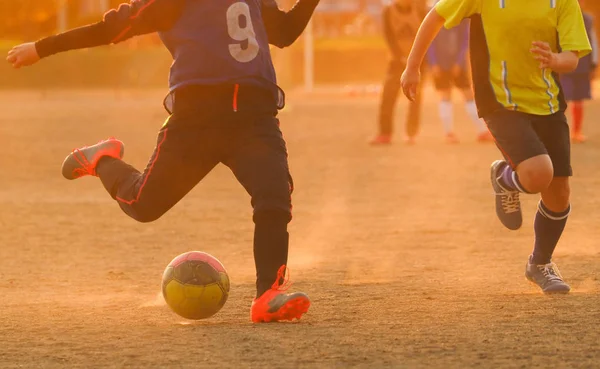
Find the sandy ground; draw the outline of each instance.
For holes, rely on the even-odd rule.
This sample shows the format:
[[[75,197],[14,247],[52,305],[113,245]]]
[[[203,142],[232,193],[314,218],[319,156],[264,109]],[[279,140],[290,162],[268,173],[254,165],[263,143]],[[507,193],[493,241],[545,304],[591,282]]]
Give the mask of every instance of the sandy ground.
[[[253,296],[252,225],[249,198],[227,169],[219,166],[183,201],[156,223],[138,224],[121,213],[95,177],[69,182],[60,176],[60,164],[70,149],[114,135],[127,142],[126,160],[142,168],[155,144],[156,133],[166,116],[160,105],[163,92],[67,92],[41,94],[30,92],[0,93],[4,113],[0,117],[0,329],[0,368],[325,368],[332,367],[457,368],[474,367],[497,368],[600,368],[600,259],[599,196],[600,128],[596,123],[600,105],[590,105],[586,127],[591,142],[574,148],[573,213],[554,258],[574,291],[568,296],[546,297],[524,279],[524,265],[532,247],[532,223],[537,197],[524,198],[525,226],[518,232],[505,231],[495,217],[488,177],[489,163],[500,156],[493,145],[476,144],[474,130],[460,106],[456,106],[457,130],[463,142],[455,147],[444,144],[432,99],[426,102],[422,132],[417,145],[411,148],[399,143],[386,148],[370,148],[365,142],[375,131],[376,98],[317,98],[289,95],[290,107],[280,115],[288,142],[296,188],[290,264],[294,288],[309,293],[314,304],[301,323],[251,325],[248,311]],[[161,271],[175,255],[190,250],[202,250],[217,256],[228,269],[232,283],[231,297],[221,312],[207,321],[191,322],[175,316],[159,295]]]

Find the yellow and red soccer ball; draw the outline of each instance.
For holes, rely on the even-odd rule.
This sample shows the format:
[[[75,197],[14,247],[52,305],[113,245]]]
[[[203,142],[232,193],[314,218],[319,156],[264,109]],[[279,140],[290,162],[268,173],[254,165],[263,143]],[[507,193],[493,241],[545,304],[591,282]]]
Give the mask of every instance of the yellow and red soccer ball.
[[[227,300],[230,288],[229,277],[224,267],[218,259],[204,252],[192,251],[180,255],[174,258],[165,269],[162,280],[162,291],[164,299],[169,307],[177,314],[187,319],[196,320],[208,318],[217,313],[223,306]]]

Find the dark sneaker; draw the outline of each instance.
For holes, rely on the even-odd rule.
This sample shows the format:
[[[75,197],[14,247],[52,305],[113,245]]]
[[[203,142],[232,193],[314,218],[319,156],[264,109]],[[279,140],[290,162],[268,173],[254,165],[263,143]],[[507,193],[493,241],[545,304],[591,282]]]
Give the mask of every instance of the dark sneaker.
[[[300,319],[308,310],[310,306],[310,300],[306,294],[300,292],[292,293],[284,293],[290,285],[288,281],[283,278],[287,267],[282,266],[279,271],[277,279],[270,290],[266,291],[263,295],[253,301],[251,309],[251,320],[255,323],[268,322],[291,321],[295,319]],[[283,280],[283,284],[279,285],[279,280]]]
[[[496,196],[495,202],[496,206],[496,212],[498,217],[504,226],[512,230],[518,230],[522,225],[522,215],[520,199],[518,191],[504,188],[498,181],[501,172],[507,164],[504,160],[499,160],[492,163],[491,170],[491,183]]]
[[[552,263],[537,265],[531,263],[531,255],[526,267],[526,271],[525,275],[528,280],[538,285],[544,293],[552,294],[553,293],[562,293],[564,294],[569,293],[570,289],[569,285],[565,283],[555,263],[551,262]]]
[[[86,146],[79,149],[75,149],[72,153],[67,156],[62,165],[62,173],[65,178],[71,180],[79,178],[88,175],[96,176],[96,167],[101,157],[108,156],[118,159],[122,159],[124,152],[124,144],[120,141],[114,138],[110,138],[102,141],[92,146]]]

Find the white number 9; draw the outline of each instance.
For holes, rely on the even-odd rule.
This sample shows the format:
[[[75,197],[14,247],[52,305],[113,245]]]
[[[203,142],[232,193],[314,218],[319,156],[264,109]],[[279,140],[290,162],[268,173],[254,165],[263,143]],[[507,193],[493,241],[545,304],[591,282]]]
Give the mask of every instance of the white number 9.
[[[237,2],[230,6],[227,11],[227,21],[228,31],[231,38],[241,43],[229,44],[229,51],[233,58],[240,62],[244,63],[249,62],[256,58],[259,52],[259,47],[253,27],[250,15],[250,8],[245,2]],[[243,49],[242,42],[247,41],[247,46]],[[244,25],[242,27],[242,20]]]

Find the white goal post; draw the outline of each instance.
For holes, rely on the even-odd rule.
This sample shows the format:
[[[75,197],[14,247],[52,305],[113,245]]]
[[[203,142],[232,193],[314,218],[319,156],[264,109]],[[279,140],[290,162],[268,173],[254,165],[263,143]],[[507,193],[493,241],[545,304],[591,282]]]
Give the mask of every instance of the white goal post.
[[[304,88],[305,92],[312,92],[314,88],[314,31],[313,22],[311,20],[307,26],[304,32],[304,69],[303,74]]]

